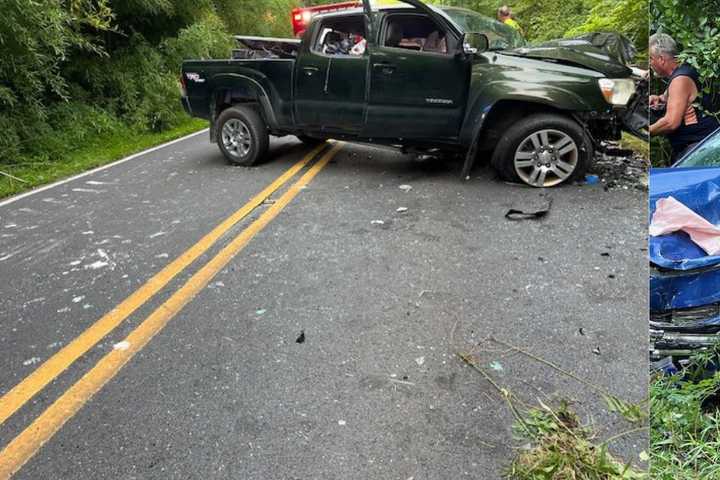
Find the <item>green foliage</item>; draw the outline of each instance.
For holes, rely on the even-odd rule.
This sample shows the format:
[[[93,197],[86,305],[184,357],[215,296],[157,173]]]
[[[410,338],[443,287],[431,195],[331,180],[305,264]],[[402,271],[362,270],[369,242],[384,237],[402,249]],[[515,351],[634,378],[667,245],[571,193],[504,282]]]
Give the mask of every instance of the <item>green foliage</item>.
[[[215,12],[212,0],[199,0],[5,0],[0,18],[0,127],[4,133],[0,139],[0,163],[7,165],[33,159],[58,159],[90,139],[114,129],[130,128],[142,131],[162,131],[177,125],[184,117],[178,101],[177,77],[184,58],[227,58],[234,43],[223,18]],[[245,2],[225,0],[227,11],[238,12]]]
[[[677,375],[658,377],[651,383],[651,438],[651,478],[681,480],[720,478],[720,412],[717,408],[717,397],[720,392],[720,372],[708,377],[705,372],[710,352],[717,362],[717,351],[702,353],[693,360],[688,370]]]
[[[603,31],[612,31],[624,34],[634,41],[640,53],[647,50],[648,27],[647,22],[648,0],[519,0],[515,1],[495,0],[438,0],[432,3],[465,7],[494,18],[498,7],[505,4],[512,7],[513,14],[519,22],[527,39],[532,42],[537,42],[561,38],[588,32]]]
[[[513,461],[507,473],[507,478],[515,480],[568,480],[575,479],[598,480],[647,479],[647,475],[638,469],[615,458],[608,451],[607,444],[596,444],[592,442],[593,432],[588,428],[581,426],[578,417],[570,408],[567,402],[561,402],[560,406],[554,410],[544,404],[539,408],[530,409],[522,420],[514,425],[514,432],[521,440],[530,442],[529,447],[522,450]]]
[[[681,50],[679,58],[680,62],[687,62],[698,70],[705,91],[720,92],[720,36],[720,2],[716,0],[710,2],[701,0],[652,0],[650,11],[651,23],[650,27],[653,32],[662,32],[671,35],[677,42]],[[663,165],[669,163],[669,149],[666,142],[662,140],[655,140],[652,145],[652,156],[654,164]],[[653,93],[660,93],[665,90],[666,84],[662,81],[656,79],[652,84]]]
[[[664,32],[672,36],[681,47],[680,59],[694,66],[698,71],[708,86],[720,79],[720,31],[720,2],[715,1],[711,2],[700,0],[653,0],[651,7],[651,27],[653,31]]]

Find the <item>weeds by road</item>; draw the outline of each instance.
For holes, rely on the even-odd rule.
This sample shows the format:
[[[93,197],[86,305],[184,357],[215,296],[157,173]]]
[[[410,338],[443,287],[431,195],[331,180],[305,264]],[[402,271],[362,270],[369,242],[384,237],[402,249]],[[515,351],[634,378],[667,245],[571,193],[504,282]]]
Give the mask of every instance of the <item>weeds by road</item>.
[[[140,132],[129,132],[125,130],[115,131],[111,134],[96,138],[91,142],[75,150],[69,152],[61,158],[57,158],[19,163],[6,164],[0,163],[0,194],[0,198],[20,193],[26,190],[103,165],[148,148],[183,136],[206,127],[208,122],[195,119],[188,119],[176,127],[160,133]]]
[[[621,437],[647,429],[646,423],[647,415],[642,405],[629,403],[609,393],[572,372],[566,370],[549,361],[523,349],[492,338],[488,340],[507,349],[506,352],[519,354],[587,387],[603,398],[609,411],[622,416],[632,427],[625,432],[611,437],[601,442],[597,440],[598,434],[591,425],[583,425],[567,400],[562,398],[552,403],[557,405],[553,408],[538,397],[536,405],[529,405],[507,388],[499,384],[485,368],[476,353],[458,353],[459,357],[481,375],[497,392],[505,402],[515,418],[513,429],[515,437],[524,444],[518,451],[508,468],[505,477],[512,480],[573,480],[577,479],[598,480],[647,479],[647,473],[629,461],[625,462],[608,452],[610,444]],[[647,460],[647,453],[643,452],[640,459]]]
[[[718,348],[712,351],[699,353],[684,371],[674,375],[659,376],[652,381],[650,390],[651,412],[650,422],[651,426],[651,478],[656,479],[691,480],[720,478],[720,411],[718,405],[720,386],[720,373],[710,373],[707,367],[717,360]]]

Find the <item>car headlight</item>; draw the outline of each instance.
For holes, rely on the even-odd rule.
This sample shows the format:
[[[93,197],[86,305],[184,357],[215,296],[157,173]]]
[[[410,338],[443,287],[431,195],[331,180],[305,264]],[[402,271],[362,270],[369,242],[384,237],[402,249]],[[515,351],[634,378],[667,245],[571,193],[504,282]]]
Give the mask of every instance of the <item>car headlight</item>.
[[[600,89],[606,101],[611,104],[625,106],[635,92],[635,82],[631,79],[613,79],[603,78],[598,81]]]

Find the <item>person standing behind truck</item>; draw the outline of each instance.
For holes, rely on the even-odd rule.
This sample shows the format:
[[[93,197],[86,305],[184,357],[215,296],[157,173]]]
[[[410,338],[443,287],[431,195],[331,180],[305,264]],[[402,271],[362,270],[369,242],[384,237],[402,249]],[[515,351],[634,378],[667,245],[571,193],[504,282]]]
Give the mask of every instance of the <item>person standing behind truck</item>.
[[[720,123],[713,115],[716,109],[713,105],[712,94],[702,93],[702,85],[697,70],[688,64],[680,64],[677,59],[677,44],[668,34],[656,33],[649,38],[650,65],[654,72],[661,77],[670,79],[665,93],[661,95],[650,95],[649,100],[650,107],[654,109],[665,107],[665,114],[649,127],[650,136],[664,135],[670,142],[672,149],[672,161],[676,160],[691,148],[720,127]],[[696,102],[700,104],[700,109],[693,105]]]
[[[522,34],[523,33],[522,29],[519,24],[512,16],[512,12],[510,6],[505,5],[498,8],[497,13],[497,17],[500,22],[505,24],[513,28]]]

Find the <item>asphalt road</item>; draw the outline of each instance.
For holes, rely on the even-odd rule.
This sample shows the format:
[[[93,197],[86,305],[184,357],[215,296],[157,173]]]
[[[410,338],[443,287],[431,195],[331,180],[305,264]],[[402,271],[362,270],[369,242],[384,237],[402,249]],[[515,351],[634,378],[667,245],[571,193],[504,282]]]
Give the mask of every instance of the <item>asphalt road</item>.
[[[608,410],[594,389],[488,340],[491,336],[525,349],[626,400],[637,403],[647,397],[647,336],[646,193],[636,190],[605,190],[600,186],[572,186],[544,191],[503,183],[488,169],[476,169],[470,182],[459,180],[459,163],[419,162],[398,153],[347,143],[286,206],[280,198],[307,168],[198,254],[197,258],[130,311],[120,304],[310,151],[292,137],[272,140],[271,161],[254,168],[230,167],[204,133],[110,168],[27,197],[0,208],[0,394],[5,395],[53,357],[70,358],[63,349],[110,311],[129,313],[100,343],[85,342],[77,360],[44,379],[46,385],[0,425],[0,447],[27,459],[15,479],[157,478],[310,479],[498,479],[519,445],[511,436],[512,416],[497,391],[455,354],[472,351],[495,380],[529,403],[569,398],[584,421],[591,421],[603,439],[634,427]],[[213,276],[204,276],[204,266],[250,229],[255,235]],[[646,435],[637,432],[613,443],[613,450],[634,463],[646,446]],[[552,199],[551,212],[541,220],[510,221],[503,218],[508,208],[539,208]],[[154,332],[145,332],[147,318],[165,319]],[[142,334],[148,344],[123,343],[127,336]],[[10,456],[0,454],[0,472]]]

